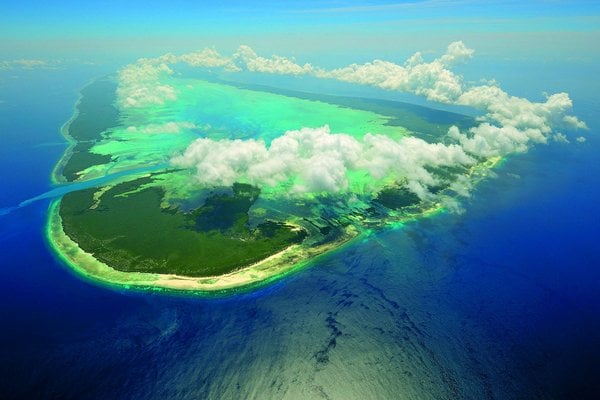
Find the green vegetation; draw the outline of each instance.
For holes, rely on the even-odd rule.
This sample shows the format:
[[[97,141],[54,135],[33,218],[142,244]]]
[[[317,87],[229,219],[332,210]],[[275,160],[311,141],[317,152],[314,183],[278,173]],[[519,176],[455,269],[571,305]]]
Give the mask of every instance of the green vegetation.
[[[60,211],[65,233],[85,251],[94,254],[95,258],[118,270],[129,272],[171,273],[190,276],[208,276],[224,274],[262,260],[296,243],[302,242],[307,233],[286,224],[268,221],[253,228],[248,227],[248,210],[258,196],[259,190],[248,185],[236,184],[231,194],[210,196],[204,205],[185,213],[175,208],[163,209],[160,205],[164,194],[160,186],[140,187],[152,183],[152,178],[142,178],[119,184],[105,191],[96,202],[94,195],[99,189],[88,189],[67,194],[62,200]]]
[[[92,143],[78,143],[73,149],[73,151],[67,163],[63,166],[62,173],[65,178],[69,181],[73,181],[77,179],[78,175],[77,173],[91,166],[96,165],[105,164],[111,161],[111,156],[105,155],[101,155],[89,152],[89,150],[92,146]]]
[[[113,104],[116,94],[116,82],[107,77],[95,81],[84,88],[81,93],[81,98],[77,106],[78,113],[75,119],[69,124],[68,132],[71,137],[78,142],[72,150],[70,157],[62,169],[62,174],[69,182],[78,178],[77,173],[91,166],[105,164],[111,161],[112,156],[96,154],[90,151],[94,144],[102,139],[102,133],[108,129],[117,126],[119,122],[119,112]]]
[[[86,141],[95,141],[101,138],[102,132],[117,125],[119,120],[119,113],[114,104],[116,94],[117,82],[108,78],[103,78],[95,81],[84,88],[81,92],[81,98],[77,107],[78,111],[78,115],[76,119],[72,121],[69,127],[69,135],[79,142]]]
[[[220,283],[215,287],[228,287],[261,280],[345,242],[363,227],[373,228],[431,208],[431,204],[422,201],[400,182],[385,188],[374,198],[359,191],[369,182],[363,173],[350,176],[350,182],[357,191],[350,194],[308,196],[302,199],[285,196],[289,187],[267,187],[262,190],[247,184],[237,183],[229,188],[212,189],[200,187],[190,179],[190,172],[162,169],[152,175],[102,187],[71,192],[62,198],[58,211],[62,225],[61,235],[69,236],[80,253],[73,262],[92,259],[90,271],[96,273],[94,262],[103,263],[109,271],[135,278],[136,273],[171,274],[195,278],[222,276],[208,279]],[[199,136],[211,139],[262,139],[268,143],[288,130],[329,125],[332,132],[343,132],[360,140],[369,132],[387,135],[394,139],[413,136],[437,142],[452,123],[466,128],[473,122],[472,118],[402,103],[377,100],[312,94],[255,86],[236,85],[169,77],[167,83],[177,89],[177,100],[147,107],[118,110],[115,105],[117,83],[111,78],[99,79],[83,89],[76,116],[68,127],[69,135],[76,141],[60,171],[68,181],[83,180],[131,169],[165,164],[171,155],[181,153]],[[467,173],[466,169],[441,168],[436,172],[444,181],[452,179],[453,175]],[[162,282],[158,286],[186,287],[187,282]],[[301,244],[277,257],[261,262],[295,244]],[[231,275],[223,276],[256,263],[260,264]],[[445,191],[448,184],[441,184],[434,191]],[[64,249],[72,249],[63,241]],[[297,221],[293,226],[286,221]]]
[[[384,189],[378,193],[377,197],[373,201],[391,210],[397,210],[406,207],[419,204],[420,200],[418,196],[407,189],[403,187],[390,187]]]

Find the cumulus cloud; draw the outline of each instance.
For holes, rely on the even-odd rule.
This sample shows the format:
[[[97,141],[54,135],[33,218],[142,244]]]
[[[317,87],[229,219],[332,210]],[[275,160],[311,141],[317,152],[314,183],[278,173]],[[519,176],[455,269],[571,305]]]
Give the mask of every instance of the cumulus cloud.
[[[242,71],[234,62],[232,58],[221,55],[219,52],[212,48],[206,48],[197,52],[188,53],[170,60],[170,63],[182,62],[194,67],[221,68],[227,71],[234,72]]]
[[[424,61],[421,53],[416,53],[406,61],[403,66],[387,61],[377,60],[364,64],[352,64],[348,66],[328,71],[322,70],[316,70],[315,75],[322,78],[334,79],[346,82],[378,87],[382,89],[412,93],[423,96],[430,100],[445,103],[453,103],[462,93],[462,78],[447,68],[448,66],[465,60],[471,57],[474,51],[468,48],[461,42],[454,42],[449,45],[445,54],[429,63]]]
[[[580,136],[576,138],[576,141],[579,143],[585,143],[587,139],[585,137],[581,136]]]
[[[241,45],[232,57],[227,57],[210,48],[180,56],[169,54],[153,59],[141,59],[137,63],[125,68],[120,82],[122,105],[132,107],[150,104],[162,104],[177,97],[172,87],[160,83],[160,76],[172,74],[170,66],[182,62],[194,67],[209,68],[221,68],[229,72],[244,71],[295,76],[306,75],[377,87],[386,90],[408,92],[425,97],[429,100],[443,103],[470,106],[485,112],[485,121],[500,128],[511,126],[520,130],[537,129],[544,135],[548,134],[554,126],[563,125],[577,129],[587,129],[586,123],[567,113],[571,108],[572,102],[566,93],[552,94],[541,104],[510,95],[501,89],[493,79],[480,86],[468,87],[460,76],[451,71],[451,67],[473,57],[474,50],[469,48],[460,40],[449,44],[444,54],[429,62],[424,60],[422,53],[417,52],[401,65],[386,60],[376,60],[363,64],[354,64],[330,70],[319,68],[309,64],[299,65],[292,59],[277,55],[267,57],[259,56],[250,46]]]
[[[231,58],[223,56],[214,49],[208,48],[200,51],[185,54],[178,56],[169,53],[156,58],[140,58],[136,63],[128,65],[119,71],[119,86],[117,92],[121,107],[130,108],[143,107],[153,105],[162,105],[167,102],[176,100],[177,96],[175,89],[170,85],[161,83],[161,78],[172,75],[173,71],[170,66],[179,63],[185,63],[193,67],[204,68],[221,68],[227,71],[234,72],[240,71]]]
[[[300,75],[313,73],[314,69],[311,64],[306,64],[302,65],[296,64],[294,60],[282,56],[274,55],[269,58],[258,56],[254,50],[248,46],[242,44],[233,57],[240,62],[246,70],[253,72],[258,72],[274,74],[289,75]]]
[[[460,63],[465,61],[473,57],[474,50],[467,47],[465,45],[462,41],[457,41],[449,44],[446,53],[438,60],[445,65],[450,66],[454,64]]]
[[[163,104],[176,98],[174,89],[160,80],[173,73],[171,67],[178,63],[185,63],[193,67],[297,76],[305,75],[376,87],[380,89],[412,93],[440,103],[467,106],[481,111],[478,125],[464,131],[452,126],[440,143],[430,143],[414,138],[406,138],[396,141],[384,136],[367,134],[360,141],[342,133],[331,134],[327,127],[315,129],[306,128],[287,132],[267,146],[262,141],[222,140],[199,139],[191,144],[185,152],[173,158],[173,165],[197,169],[196,179],[200,185],[229,185],[239,180],[261,186],[288,185],[293,193],[318,192],[338,192],[352,189],[349,174],[361,173],[369,177],[369,184],[376,189],[384,182],[394,181],[401,182],[423,199],[431,196],[430,189],[444,180],[456,194],[466,196],[471,187],[466,177],[455,174],[452,182],[432,171],[472,165],[487,158],[525,152],[534,144],[545,143],[549,140],[568,141],[567,136],[556,131],[563,128],[587,129],[586,123],[571,115],[572,101],[567,93],[548,94],[544,101],[536,102],[506,93],[495,80],[480,80],[478,84],[466,84],[461,76],[452,71],[453,66],[471,59],[475,52],[460,41],[449,44],[444,54],[427,62],[422,53],[417,52],[401,64],[380,60],[327,70],[308,64],[299,64],[293,59],[277,55],[262,57],[248,46],[242,46],[229,58],[212,49],[177,56],[169,54],[153,59],[143,59],[123,69],[120,74],[119,99],[123,107],[139,107]],[[154,132],[158,127],[146,127],[145,133]]]
[[[527,151],[531,141],[542,143],[546,143],[546,138],[536,129],[519,130],[513,126],[497,126],[487,123],[483,123],[470,129],[467,134],[461,133],[458,128],[454,126],[449,129],[449,136],[457,140],[468,153],[484,158],[496,156],[504,156],[511,153],[521,153]]]
[[[245,70],[252,72],[286,75],[297,75],[310,74],[315,71],[311,64],[298,65],[292,59],[276,55],[268,58],[260,56],[248,46],[242,45],[232,57],[223,56],[216,49],[210,48],[177,56],[171,53],[155,58],[142,58],[135,63],[127,66],[120,71],[118,95],[120,105],[125,108],[134,107],[143,107],[151,105],[161,105],[178,97],[173,86],[160,83],[160,78],[174,73],[170,67],[181,62],[192,67],[203,68],[221,69],[228,72],[239,72]]]
[[[584,121],[579,120],[577,117],[571,115],[568,115],[564,116],[563,121],[568,125],[574,128],[587,130],[589,129],[587,125]]]
[[[430,172],[432,167],[446,167],[464,165],[470,165],[475,161],[457,144],[446,145],[441,143],[428,143],[418,138],[408,137],[395,141],[386,136],[369,134],[365,136],[366,152],[366,166],[371,176],[378,181],[384,178],[390,178],[394,181],[405,181],[410,190],[422,198],[426,198],[429,193],[427,188],[439,185],[441,181],[434,173]]]
[[[498,86],[483,85],[471,88],[463,93],[457,100],[457,104],[465,105],[484,110],[487,112],[485,119],[496,122],[504,126],[509,125],[521,129],[535,128],[545,133],[550,132],[552,127],[561,119],[566,122],[571,121],[571,125],[579,121],[575,117],[567,118],[566,114],[572,107],[572,102],[567,93],[559,93],[548,96],[545,102],[538,103],[522,98],[511,96]]]
[[[430,187],[438,185],[442,180],[430,168],[473,164],[474,160],[457,145],[431,144],[417,138],[411,137],[394,140],[382,135],[367,134],[362,141],[343,133],[331,133],[328,126],[317,128],[306,128],[288,132],[272,141],[269,147],[261,140],[213,140],[205,138],[197,139],[183,153],[170,160],[174,166],[196,169],[196,181],[203,186],[229,186],[236,182],[245,182],[262,187],[283,184],[290,185],[290,193],[335,193],[350,190],[365,192],[377,191],[390,182],[401,182],[422,198],[428,198]],[[367,177],[360,188],[349,188],[349,175],[358,173]]]
[[[535,102],[522,98],[511,96],[497,86],[489,85],[483,85],[474,87],[464,92],[457,101],[457,104],[465,105],[484,110],[483,122],[478,126],[470,129],[467,133],[460,133],[455,126],[449,132],[449,136],[459,141],[467,152],[482,157],[503,156],[516,152],[525,152],[532,144],[541,143],[546,143],[556,127],[566,125],[576,129],[586,126],[574,116],[566,115],[572,109],[572,102],[567,93],[558,93],[547,97],[545,102]],[[555,135],[554,139],[563,137]]]
[[[565,134],[561,133],[557,133],[552,137],[554,141],[562,143],[566,143],[566,144],[570,143],[570,142]]]
[[[119,71],[119,85],[117,89],[117,95],[121,106],[126,107],[143,107],[153,105],[161,105],[168,101],[174,100],[177,98],[175,90],[172,86],[160,83],[161,76],[166,75],[171,75],[173,72],[166,62],[162,62],[150,59],[140,59],[137,63],[129,65]]]

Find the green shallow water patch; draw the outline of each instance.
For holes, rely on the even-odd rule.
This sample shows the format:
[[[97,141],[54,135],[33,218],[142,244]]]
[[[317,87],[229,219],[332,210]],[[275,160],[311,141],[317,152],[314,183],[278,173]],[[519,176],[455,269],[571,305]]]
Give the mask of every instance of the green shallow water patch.
[[[105,139],[92,148],[91,152],[100,155],[111,156],[114,161],[111,165],[100,168],[133,168],[152,163],[163,162],[175,154],[183,151],[195,138],[202,137],[214,139],[260,139],[268,142],[290,130],[296,130],[306,127],[314,128],[329,125],[332,132],[348,134],[359,138],[368,133],[378,133],[397,138],[410,134],[404,127],[389,125],[390,117],[372,112],[310,99],[305,99],[262,91],[243,89],[228,85],[198,80],[182,79],[170,79],[166,82],[176,88],[177,100],[158,106],[122,110],[120,125],[105,133]],[[181,124],[176,133],[167,127],[173,123]],[[101,173],[96,168],[87,172]]]
[[[185,115],[191,118],[200,114],[200,120],[211,125],[211,131],[218,137],[220,132],[229,138],[253,138],[262,139],[268,142],[287,131],[310,127],[314,128],[329,125],[333,133],[345,133],[359,138],[368,133],[379,133],[394,137],[401,137],[409,132],[401,126],[388,126],[391,117],[373,112],[318,100],[318,96],[310,99],[264,91],[242,88],[230,85],[201,81],[175,80],[168,82],[177,88],[178,102],[192,113]]]
[[[250,90],[256,90],[285,96],[331,104],[336,106],[365,111],[388,117],[387,125],[405,128],[414,135],[430,141],[438,141],[440,137],[446,134],[449,128],[454,125],[464,130],[474,126],[475,120],[469,116],[452,112],[439,110],[419,105],[389,100],[310,93],[271,87],[262,85],[244,84],[224,81],[224,83],[237,87]]]
[[[120,108],[118,118],[108,117],[97,126],[95,137],[102,139],[90,144],[90,148],[73,158],[69,173],[72,177],[83,169],[82,179],[93,178],[111,172],[135,168],[146,165],[167,162],[175,154],[183,152],[192,141],[200,137],[215,139],[260,139],[267,143],[289,131],[306,127],[315,128],[328,125],[332,133],[346,133],[359,139],[368,133],[381,134],[397,139],[411,134],[433,142],[445,134],[452,122],[465,127],[472,120],[468,117],[401,103],[287,91],[279,89],[237,85],[176,77],[167,77],[160,83],[172,86],[177,94],[176,100],[139,108]],[[111,109],[116,87],[104,84],[94,88],[92,94],[85,92],[84,96],[91,96],[93,101],[82,99],[82,104],[96,104],[99,111]],[[93,125],[95,116],[86,112],[77,118],[77,123]]]

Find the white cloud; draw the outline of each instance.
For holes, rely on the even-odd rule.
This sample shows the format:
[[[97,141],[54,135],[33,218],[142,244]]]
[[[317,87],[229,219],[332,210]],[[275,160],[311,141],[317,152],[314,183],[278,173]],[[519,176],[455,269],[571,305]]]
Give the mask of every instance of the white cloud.
[[[375,193],[389,182],[405,182],[408,187],[422,198],[430,196],[428,188],[440,184],[441,178],[427,168],[473,164],[473,160],[457,145],[431,144],[417,138],[411,137],[394,140],[382,135],[367,134],[362,141],[342,133],[332,135],[328,126],[318,128],[304,128],[294,131],[289,131],[274,140],[268,148],[263,141],[251,140],[224,140],[216,141],[204,138],[195,140],[184,152],[170,160],[174,166],[196,169],[196,181],[203,186],[227,186],[240,181],[263,187],[290,184],[290,193],[332,193],[343,192],[349,189]],[[361,188],[349,188],[348,173],[361,173],[368,177]]]
[[[463,93],[457,100],[457,104],[465,105],[484,110],[487,112],[485,119],[496,122],[504,126],[512,126],[521,129],[535,128],[544,133],[549,133],[553,125],[567,117],[564,114],[572,108],[572,102],[567,93],[559,93],[548,96],[545,102],[537,103],[521,98],[510,95],[497,86],[482,85],[471,88]]]
[[[378,87],[385,90],[408,92],[424,96],[430,100],[445,103],[453,103],[462,93],[462,79],[445,67],[464,60],[472,56],[473,50],[469,49],[461,42],[454,42],[449,45],[447,51],[443,56],[428,63],[423,60],[421,53],[416,53],[406,61],[404,65],[399,65],[388,61],[378,60],[364,64],[355,64],[329,71],[321,70],[316,70],[315,75],[322,78],[334,79],[347,82]]]
[[[273,141],[268,148],[262,141],[222,140],[199,139],[191,144],[185,152],[171,160],[176,165],[197,169],[196,179],[200,185],[229,185],[238,180],[262,186],[288,185],[291,192],[338,192],[353,189],[347,174],[359,172],[371,178],[362,190],[377,190],[384,182],[401,181],[422,199],[430,196],[429,189],[448,177],[442,178],[431,171],[442,168],[473,165],[479,159],[525,152],[534,144],[547,143],[549,139],[565,141],[567,136],[555,131],[559,128],[587,129],[586,123],[569,114],[573,104],[567,93],[551,94],[541,103],[507,94],[495,80],[485,80],[475,86],[464,83],[463,78],[452,71],[452,67],[473,57],[474,51],[460,41],[449,44],[445,53],[429,62],[425,61],[422,53],[417,52],[401,65],[382,60],[327,70],[309,64],[299,65],[292,59],[276,55],[264,58],[247,46],[240,46],[232,57],[223,56],[212,48],[179,56],[168,54],[155,59],[143,59],[123,69],[120,74],[119,97],[121,105],[133,107],[162,104],[176,98],[175,90],[160,79],[173,73],[170,66],[183,62],[195,67],[299,76],[306,75],[416,94],[437,102],[472,107],[482,112],[479,125],[462,132],[453,126],[442,141],[455,144],[428,143],[416,138],[406,138],[396,141],[381,135],[366,135],[361,142],[345,134],[331,134],[326,127],[315,129],[306,128],[288,132]],[[451,183],[451,189],[460,195],[468,195],[471,185],[458,174]]]
[[[223,56],[219,52],[212,48],[206,48],[200,51],[186,54],[175,58],[170,61],[171,63],[182,62],[186,63],[193,67],[223,68],[228,71],[235,72],[242,70],[234,63],[232,58]]]
[[[417,138],[411,137],[402,138],[398,142],[386,136],[367,134],[365,138],[366,150],[365,148],[361,163],[369,172],[371,177],[377,181],[406,181],[408,188],[422,198],[429,196],[427,188],[438,185],[441,181],[436,175],[427,169],[431,167],[443,167],[463,165],[469,165],[473,163],[473,159],[466,154],[461,147],[455,144],[447,145],[440,143],[431,144]]]
[[[580,121],[577,117],[570,115],[568,115],[563,118],[563,121],[571,127],[575,128],[576,129],[582,129],[587,130],[589,129],[587,125],[584,121]]]
[[[177,98],[175,90],[172,86],[160,83],[161,76],[165,75],[169,75],[173,73],[172,69],[164,62],[160,62],[150,59],[140,59],[137,63],[129,65],[119,71],[119,84],[117,92],[119,103],[124,107],[143,107],[151,105],[161,105],[168,101],[172,101]]]
[[[586,126],[575,117],[566,114],[572,107],[572,102],[567,93],[559,93],[548,96],[545,102],[538,103],[522,98],[511,96],[497,86],[489,85],[475,86],[463,93],[457,101],[458,104],[465,105],[484,110],[486,114],[481,118],[484,122],[478,126],[469,130],[467,134],[460,133],[456,127],[450,130],[449,135],[460,142],[467,152],[481,157],[502,156],[515,152],[525,152],[531,144],[546,143],[551,135],[555,127],[566,124],[576,128]],[[554,135],[555,140],[561,137]]]
[[[495,126],[486,122],[468,130],[468,134],[464,134],[459,132],[458,128],[454,126],[449,129],[449,137],[456,139],[467,153],[484,158],[496,156],[505,156],[512,153],[522,153],[527,151],[531,143],[546,143],[547,140],[540,130],[532,128],[522,130],[510,125],[504,126]]]
[[[565,134],[561,133],[557,133],[552,136],[552,137],[554,141],[567,144],[570,143],[570,142]]]
[[[239,60],[246,70],[253,72],[288,75],[300,75],[312,73],[314,69],[310,64],[299,65],[294,62],[294,60],[281,56],[275,55],[269,58],[258,56],[254,50],[248,46],[242,44],[234,56],[235,60]]]
[[[567,113],[573,105],[567,93],[560,93],[548,96],[545,102],[537,103],[510,95],[504,91],[492,80],[480,86],[469,87],[464,84],[461,76],[455,74],[450,67],[473,57],[474,52],[460,40],[449,44],[444,54],[430,62],[426,62],[420,52],[415,53],[402,66],[382,59],[363,64],[354,64],[331,70],[321,69],[310,64],[298,65],[294,60],[276,55],[267,58],[260,56],[249,46],[242,45],[232,57],[227,57],[210,48],[180,56],[169,54],[153,59],[142,59],[122,71],[120,100],[123,106],[140,106],[163,103],[177,98],[173,88],[160,83],[159,77],[172,73],[169,66],[181,62],[197,67],[212,68],[221,68],[227,71],[243,71],[289,75],[309,75],[325,79],[334,79],[346,82],[377,87],[381,89],[413,93],[437,102],[470,106],[485,112],[484,121],[502,128],[511,126],[522,131],[535,142],[544,142],[554,126],[563,125],[578,129],[587,129],[586,123]],[[535,138],[535,130],[545,137]]]
[[[581,136],[579,137],[577,137],[576,140],[578,143],[585,143],[587,139],[585,137]]]
[[[462,41],[457,41],[451,43],[448,47],[446,53],[439,59],[441,63],[448,66],[459,63],[463,62],[473,57],[474,50],[466,47]]]
[[[174,157],[171,161],[176,166],[189,168],[194,167],[197,171],[196,178],[199,184],[207,186],[229,186],[240,179],[242,174],[247,173],[249,166],[265,160],[267,151],[263,142],[252,140],[228,140],[214,141],[210,139],[202,138],[193,142],[182,155]]]

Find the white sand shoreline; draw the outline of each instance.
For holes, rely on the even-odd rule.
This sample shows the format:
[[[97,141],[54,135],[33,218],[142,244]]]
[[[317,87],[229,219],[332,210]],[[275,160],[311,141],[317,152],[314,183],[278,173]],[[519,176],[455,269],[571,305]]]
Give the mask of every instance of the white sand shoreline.
[[[358,236],[359,232],[353,228],[349,228],[343,238],[337,241],[310,248],[299,245],[293,245],[258,262],[223,275],[204,277],[194,277],[169,274],[118,271],[98,260],[91,254],[86,252],[64,232],[59,211],[60,200],[56,200],[50,205],[47,229],[47,236],[51,246],[63,261],[79,274],[96,281],[107,284],[120,286],[126,288],[136,287],[210,293],[215,292],[230,291],[267,282],[289,273],[303,266],[308,261],[331,250],[338,248]]]

